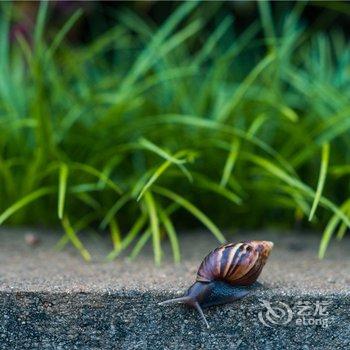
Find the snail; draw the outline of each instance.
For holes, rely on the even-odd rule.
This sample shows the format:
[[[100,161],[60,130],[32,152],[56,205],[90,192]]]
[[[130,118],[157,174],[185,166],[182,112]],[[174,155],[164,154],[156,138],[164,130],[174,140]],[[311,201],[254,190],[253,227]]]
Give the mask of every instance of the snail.
[[[197,273],[196,282],[191,286],[183,297],[163,301],[158,305],[163,305],[177,303],[183,303],[195,308],[209,329],[209,325],[201,308],[229,303],[242,298],[248,294],[258,282],[256,281],[261,272],[272,249],[273,243],[269,241],[262,241],[252,240],[238,243],[231,243],[220,246],[207,255],[202,262]]]

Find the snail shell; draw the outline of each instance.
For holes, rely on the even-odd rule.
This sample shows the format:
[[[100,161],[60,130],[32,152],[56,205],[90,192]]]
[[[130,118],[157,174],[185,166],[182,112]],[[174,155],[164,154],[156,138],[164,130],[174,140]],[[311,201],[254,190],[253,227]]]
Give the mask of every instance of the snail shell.
[[[257,279],[261,272],[265,264],[272,247],[274,243],[267,241],[244,241],[246,242],[232,243],[220,246],[207,255],[201,264],[198,270],[196,280],[199,282],[210,282],[218,280],[223,281],[231,285],[236,285],[245,286],[253,284]]]

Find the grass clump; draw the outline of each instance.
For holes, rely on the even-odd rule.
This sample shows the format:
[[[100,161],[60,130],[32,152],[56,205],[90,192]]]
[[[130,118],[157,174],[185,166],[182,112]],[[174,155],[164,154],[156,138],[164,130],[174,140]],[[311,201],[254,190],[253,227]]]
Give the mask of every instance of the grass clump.
[[[236,34],[233,17],[221,17],[220,12],[202,11],[206,3],[184,2],[158,29],[130,12],[120,13],[115,27],[85,45],[71,46],[65,37],[82,15],[81,9],[74,13],[59,31],[51,35],[44,32],[50,15],[48,3],[43,2],[38,12],[32,44],[20,35],[10,42],[11,6],[3,5],[1,13],[0,46],[0,223],[62,225],[65,234],[56,246],[61,249],[70,241],[88,261],[90,256],[79,233],[88,228],[109,230],[113,248],[107,259],[114,259],[128,247],[132,247],[131,257],[135,258],[148,241],[152,241],[155,261],[159,265],[162,257],[161,240],[167,236],[171,243],[175,262],[181,260],[176,228],[200,222],[222,243],[226,240],[218,227],[264,227],[271,225],[290,227],[296,220],[307,223],[307,217],[317,227],[326,226],[320,247],[320,258],[324,255],[330,239],[334,233],[341,239],[350,225],[349,174],[350,48],[342,32],[322,33],[301,25],[299,18],[303,6],[301,2],[278,23],[274,23],[268,2],[259,2],[261,17],[240,33]],[[205,25],[217,15],[222,20],[211,32]]]

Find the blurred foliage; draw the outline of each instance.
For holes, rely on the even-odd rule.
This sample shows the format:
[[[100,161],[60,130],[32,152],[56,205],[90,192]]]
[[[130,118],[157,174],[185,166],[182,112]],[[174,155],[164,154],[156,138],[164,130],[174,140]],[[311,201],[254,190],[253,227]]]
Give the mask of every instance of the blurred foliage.
[[[162,256],[161,241],[167,237],[171,242],[175,262],[180,260],[180,252],[176,228],[194,227],[200,223],[212,232],[221,243],[225,239],[219,228],[246,228],[306,226],[325,227],[319,253],[322,258],[332,235],[342,238],[350,225],[349,175],[350,171],[350,46],[341,27],[326,31],[300,20],[307,4],[299,1],[288,11],[273,13],[268,2],[258,2],[259,18],[237,29],[233,14],[225,9],[226,3],[177,3],[166,19],[155,22],[125,7],[110,14],[115,23],[103,32],[82,37],[81,30],[87,26],[86,15],[94,11],[95,3],[76,5],[59,29],[55,29],[60,20],[54,4],[42,2],[38,8],[23,11],[19,4],[2,3],[0,23],[0,208],[0,223],[33,225],[62,225],[65,234],[56,246],[60,249],[71,242],[86,260],[90,259],[81,232],[87,228],[110,232],[113,249],[107,258],[114,259],[125,249],[132,248],[131,257],[135,258],[147,242],[152,241],[156,264],[160,263]],[[344,4],[335,10],[348,17],[350,7]],[[18,25],[25,12],[28,24]]]

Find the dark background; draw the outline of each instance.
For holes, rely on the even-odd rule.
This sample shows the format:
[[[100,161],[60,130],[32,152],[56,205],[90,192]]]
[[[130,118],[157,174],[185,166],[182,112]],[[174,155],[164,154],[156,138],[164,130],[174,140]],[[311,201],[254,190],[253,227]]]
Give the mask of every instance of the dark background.
[[[85,14],[81,19],[79,25],[69,33],[69,38],[77,43],[82,42],[87,42],[110,28],[119,20],[118,15],[123,11],[132,11],[156,27],[163,23],[168,16],[180,5],[181,1],[100,1],[88,2],[66,1],[50,1],[51,12],[50,27],[60,27],[73,12],[79,8],[83,9]],[[310,31],[329,30],[335,27],[341,27],[348,36],[350,32],[349,20],[347,16],[350,12],[350,7],[348,1],[312,1],[308,2],[298,1],[276,1],[271,3],[274,20],[277,24],[282,23],[285,16],[296,6],[302,7],[301,20]],[[205,11],[214,15],[208,22],[207,28],[213,27],[221,20],[223,15],[232,14],[235,20],[235,29],[239,32],[260,16],[256,1],[216,1],[214,2],[206,2]],[[36,12],[39,2],[21,2],[14,2],[16,14],[16,20],[13,27],[14,31],[19,30],[30,37],[34,24]]]

